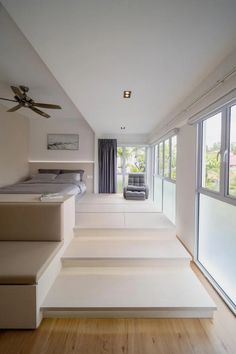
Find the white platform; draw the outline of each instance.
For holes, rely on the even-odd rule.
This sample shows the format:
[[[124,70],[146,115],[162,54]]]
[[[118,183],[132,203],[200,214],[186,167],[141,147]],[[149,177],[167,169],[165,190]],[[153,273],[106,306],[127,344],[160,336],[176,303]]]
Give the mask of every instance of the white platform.
[[[200,317],[212,317],[215,306],[213,302],[190,268],[184,267],[167,267],[151,270],[133,271],[129,269],[93,269],[93,270],[85,268],[81,270],[77,268],[68,268],[63,270],[55,282],[50,291],[42,306],[44,313],[44,317],[57,316],[71,316],[102,317]]]
[[[43,304],[44,317],[72,316],[87,317],[174,317],[211,318],[215,309],[215,305],[189,266],[191,258],[182,245],[176,238],[176,231],[174,225],[161,213],[157,212],[155,205],[149,200],[141,201],[127,201],[120,195],[92,195],[86,194],[77,204],[75,236],[62,258],[62,270],[51,289]]]
[[[176,238],[164,240],[150,239],[123,238],[93,237],[88,238],[84,237],[77,237],[72,241],[64,254],[62,260],[64,266],[116,266],[125,267],[130,266],[135,267],[155,265],[181,265],[189,265],[191,257]]]
[[[162,213],[155,212],[143,213],[133,213],[135,212],[123,213],[111,212],[109,213],[97,212],[95,213],[76,213],[76,227],[79,228],[126,228],[145,228],[149,229],[158,228],[169,228],[174,226]]]

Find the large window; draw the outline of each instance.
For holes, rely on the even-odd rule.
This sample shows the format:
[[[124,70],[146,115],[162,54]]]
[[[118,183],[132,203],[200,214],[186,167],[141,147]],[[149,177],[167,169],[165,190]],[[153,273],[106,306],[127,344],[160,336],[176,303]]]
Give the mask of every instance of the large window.
[[[176,180],[176,166],[177,150],[177,139],[176,135],[171,138],[171,180]]]
[[[158,174],[159,176],[163,176],[163,147],[164,143],[162,141],[158,146],[159,150],[158,163],[159,168],[158,169]]]
[[[170,139],[168,139],[164,141],[164,177],[169,178],[170,176]]]
[[[230,107],[230,136],[229,157],[229,169],[228,176],[229,174],[228,189],[228,194],[231,196],[236,197],[236,105]]]
[[[126,173],[138,173],[145,172],[145,168],[146,162],[145,160],[146,156],[146,151],[145,147],[125,147],[125,169]]]
[[[218,113],[203,122],[202,135],[203,137],[202,142],[202,187],[206,188],[210,190],[219,192],[220,186],[220,177],[221,143],[221,129],[222,113]]]
[[[122,194],[123,189],[128,183],[128,173],[146,173],[146,146],[118,146],[117,151],[117,192]]]
[[[154,149],[155,155],[155,163],[153,185],[154,191],[153,198],[156,205],[159,211],[163,212],[174,224],[175,222],[175,218],[176,204],[175,200],[176,192],[175,184],[176,178],[176,167],[177,145],[177,137],[178,136],[174,135],[169,138],[165,139],[157,144]]]
[[[197,259],[203,270],[232,309],[236,312],[236,285],[235,280],[236,258],[236,234],[235,230],[236,226],[235,219],[236,221],[236,103],[226,105],[199,123],[199,174],[198,199],[199,203],[198,230],[198,240]]]

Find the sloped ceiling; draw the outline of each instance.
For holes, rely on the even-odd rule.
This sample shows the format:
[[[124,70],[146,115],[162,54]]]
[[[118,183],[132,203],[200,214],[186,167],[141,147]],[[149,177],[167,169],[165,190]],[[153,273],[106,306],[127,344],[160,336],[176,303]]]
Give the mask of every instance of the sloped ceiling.
[[[126,126],[126,134],[141,134],[150,133],[158,123],[182,101],[232,50],[236,42],[236,0],[93,0],[2,0],[3,4],[23,33],[38,53],[77,108],[93,128],[97,134],[120,134],[120,126]],[[129,101],[122,98],[122,90],[132,90],[132,97]]]
[[[27,85],[30,89],[29,95],[38,102],[54,103],[62,105],[62,110],[44,110],[54,118],[72,118],[83,119],[81,114],[65,93],[46,66],[35,51],[3,7],[0,3],[0,91],[0,97],[13,99],[13,93],[10,88],[10,85]],[[16,112],[33,119],[45,119],[25,107]],[[12,102],[0,101],[0,104],[5,105],[7,109],[16,105]]]

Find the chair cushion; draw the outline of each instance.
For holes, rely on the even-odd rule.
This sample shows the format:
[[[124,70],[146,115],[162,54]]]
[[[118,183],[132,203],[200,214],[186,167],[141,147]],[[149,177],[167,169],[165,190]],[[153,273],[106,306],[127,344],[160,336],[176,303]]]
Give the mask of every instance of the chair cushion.
[[[129,174],[128,179],[128,185],[141,186],[145,185],[145,178],[144,174]]]
[[[146,187],[144,186],[140,186],[128,185],[127,187],[127,191],[144,191],[145,193]]]
[[[36,284],[43,273],[51,261],[62,246],[62,242],[57,242],[13,241],[0,241],[0,284],[21,284],[25,285]]]
[[[145,192],[141,191],[126,191],[125,195],[126,199],[133,200],[145,200]]]

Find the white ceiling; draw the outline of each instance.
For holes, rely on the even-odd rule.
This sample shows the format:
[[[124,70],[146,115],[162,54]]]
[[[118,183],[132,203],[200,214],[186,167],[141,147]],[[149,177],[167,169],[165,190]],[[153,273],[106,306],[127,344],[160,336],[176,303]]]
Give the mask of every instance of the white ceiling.
[[[0,61],[0,97],[13,99],[13,93],[10,88],[10,85],[24,85],[29,86],[30,90],[29,95],[38,102],[53,103],[59,104],[62,106],[62,110],[43,110],[52,116],[52,118],[74,118],[83,119],[79,111],[68,97],[35,51],[19,29],[9,16],[0,3],[0,46],[1,50]],[[30,110],[25,108],[22,108],[17,112],[31,118],[44,119]],[[12,107],[17,104],[10,102],[0,101],[0,104],[5,105],[7,108]]]
[[[150,133],[159,122],[170,112],[232,51],[236,41],[236,0],[87,0],[1,0],[16,23],[35,49],[78,109],[96,132],[98,134],[119,134],[121,125],[125,125],[127,134]],[[132,90],[132,97],[129,101],[122,98],[122,90]]]

